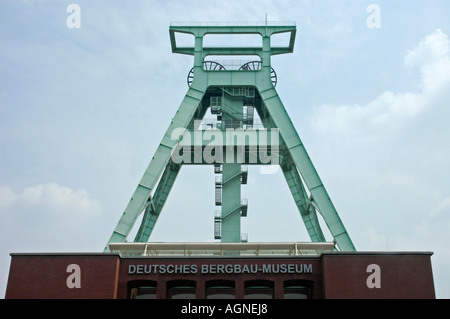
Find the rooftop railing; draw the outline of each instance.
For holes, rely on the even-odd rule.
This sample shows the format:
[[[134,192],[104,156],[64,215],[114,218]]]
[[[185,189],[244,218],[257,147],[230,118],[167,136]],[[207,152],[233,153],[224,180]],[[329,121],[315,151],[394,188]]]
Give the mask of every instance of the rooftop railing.
[[[332,252],[336,246],[331,242],[311,243],[313,242],[287,242],[233,243],[210,242],[184,243],[173,243],[167,242],[165,243],[110,243],[109,247],[111,252],[119,253],[123,257],[129,256],[168,257],[186,257],[205,256],[218,257],[223,256],[238,255],[242,257],[263,256],[278,256],[289,257],[319,255],[324,252]]]
[[[192,21],[174,21],[170,22],[170,26],[179,27],[184,26],[201,27],[224,26],[296,26],[296,21],[206,21],[202,22]]]

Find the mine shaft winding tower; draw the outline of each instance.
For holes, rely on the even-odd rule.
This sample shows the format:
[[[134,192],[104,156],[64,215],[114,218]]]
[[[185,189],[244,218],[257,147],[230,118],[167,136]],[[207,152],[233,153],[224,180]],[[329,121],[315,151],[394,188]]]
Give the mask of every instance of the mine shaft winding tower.
[[[225,243],[239,243],[247,240],[241,233],[241,218],[247,216],[248,201],[241,197],[241,187],[247,183],[248,165],[279,165],[282,171],[312,242],[325,242],[325,237],[318,220],[318,214],[322,216],[336,244],[336,249],[343,251],[355,251],[354,246],[276,90],[277,76],[271,65],[271,56],[293,52],[296,33],[295,23],[264,23],[259,24],[199,23],[172,23],[169,29],[172,52],[194,56],[194,65],[187,75],[188,90],[116,227],[107,243],[125,242],[139,215],[144,214],[134,242],[147,242],[154,227],[182,165],[212,165],[216,174],[215,195],[216,210],[214,220],[214,237]],[[204,37],[208,34],[255,34],[261,36],[261,45],[256,47],[242,46],[204,47]],[[271,46],[271,36],[287,32],[289,41],[286,46],[277,47]],[[223,63],[210,57],[246,56],[252,59],[239,63]],[[181,47],[177,43],[177,37],[180,33],[194,36],[194,45]],[[216,117],[213,122],[205,122],[204,117],[208,110]],[[257,115],[261,121],[257,124],[254,120]],[[110,250],[107,244],[105,251]]]

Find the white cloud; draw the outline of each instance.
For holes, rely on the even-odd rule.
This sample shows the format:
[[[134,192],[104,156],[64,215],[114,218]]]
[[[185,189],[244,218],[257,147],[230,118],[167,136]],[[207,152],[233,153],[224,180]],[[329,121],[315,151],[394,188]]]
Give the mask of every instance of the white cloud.
[[[6,285],[9,263],[9,253],[20,252],[82,251],[92,251],[94,242],[98,247],[97,251],[101,250],[101,243],[104,238],[98,238],[104,234],[98,234],[97,230],[100,225],[102,214],[102,207],[98,201],[91,199],[88,193],[82,189],[75,190],[53,183],[25,187],[23,191],[15,193],[10,187],[0,186],[0,231],[2,235],[0,246],[0,289],[0,299]]]
[[[411,68],[418,65],[421,73],[421,89],[417,92],[393,92],[388,90],[381,94],[376,99],[365,104],[323,105],[319,107],[316,114],[311,120],[311,125],[317,130],[328,133],[332,132],[343,134],[363,132],[380,134],[380,130],[389,130],[397,127],[420,114],[432,102],[435,95],[449,87],[450,81],[450,43],[447,35],[438,29],[421,41],[419,45],[407,54],[404,61],[406,66]]]
[[[92,239],[105,234],[98,234],[96,229],[101,221],[102,213],[102,207],[98,201],[90,198],[89,194],[83,189],[74,190],[70,188],[61,186],[55,183],[51,183],[28,187],[18,193],[5,186],[0,187],[0,226],[0,231],[2,235],[2,244],[0,248],[6,254],[11,252],[26,251],[49,251],[73,249],[78,250],[92,250],[91,240],[102,242],[100,238]],[[23,238],[30,238],[25,242]],[[100,243],[97,249],[101,250]]]
[[[416,48],[409,52],[405,58],[405,64],[410,67],[419,65],[422,77],[422,85],[423,95],[430,96],[438,92],[446,87],[450,84],[450,43],[447,35],[443,33],[439,28],[434,33],[425,37]]]
[[[318,151],[326,154],[327,164],[321,172],[329,170],[330,185],[348,183],[344,191],[338,190],[338,199],[343,202],[343,207],[354,209],[353,219],[350,225],[354,227],[353,238],[358,250],[433,251],[432,261],[437,298],[449,295],[450,289],[444,284],[450,280],[447,270],[450,266],[450,249],[448,245],[448,230],[450,226],[450,194],[448,190],[449,145],[448,115],[448,100],[450,89],[450,41],[445,33],[438,29],[421,40],[404,58],[405,72],[418,72],[421,78],[416,88],[402,93],[387,89],[376,98],[366,103],[329,104],[320,106],[309,122],[317,135]],[[351,218],[353,213],[344,211],[343,217]],[[330,167],[337,168],[339,171],[331,171]]]
[[[8,187],[0,186],[0,212],[3,217],[15,223],[26,222],[26,219],[33,215],[37,222],[36,226],[55,220],[83,220],[97,217],[101,212],[101,206],[97,201],[90,199],[88,194],[84,189],[74,190],[61,186],[55,183],[49,183],[25,188],[21,193],[16,194]]]

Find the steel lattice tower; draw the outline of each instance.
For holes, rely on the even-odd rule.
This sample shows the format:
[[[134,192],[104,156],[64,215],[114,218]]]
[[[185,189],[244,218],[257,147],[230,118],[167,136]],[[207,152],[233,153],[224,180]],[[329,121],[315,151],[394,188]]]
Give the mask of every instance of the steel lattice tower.
[[[172,52],[194,56],[194,65],[187,77],[189,88],[182,102],[107,244],[105,251],[109,250],[108,244],[112,242],[125,242],[139,215],[144,214],[134,242],[146,242],[149,238],[182,165],[193,164],[213,165],[216,173],[216,205],[221,207],[215,214],[215,239],[233,243],[244,241],[241,237],[241,217],[247,216],[247,201],[241,198],[241,185],[246,184],[247,176],[246,166],[279,163],[312,242],[324,242],[325,238],[318,220],[317,212],[322,216],[339,250],[344,251],[355,251],[354,246],[310,158],[275,89],[277,78],[271,64],[271,55],[293,53],[296,30],[295,24],[269,23],[258,25],[208,25],[171,25],[169,29]],[[256,34],[262,37],[262,45],[258,47],[204,47],[203,41],[205,34]],[[236,67],[229,67],[218,62],[209,60],[208,56],[257,56],[259,60],[250,60]],[[271,47],[271,36],[279,33],[290,33],[289,44],[284,47]],[[178,33],[191,34],[196,40],[193,47],[179,47],[175,41]],[[210,124],[202,122],[208,109],[218,120]],[[254,127],[253,119],[256,110],[264,129]]]

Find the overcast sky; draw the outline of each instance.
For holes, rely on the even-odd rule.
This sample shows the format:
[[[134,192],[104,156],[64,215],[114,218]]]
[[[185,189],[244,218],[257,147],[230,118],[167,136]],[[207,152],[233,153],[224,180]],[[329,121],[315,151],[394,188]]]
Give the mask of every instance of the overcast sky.
[[[168,29],[171,21],[264,21],[266,13],[269,21],[295,21],[298,29],[294,53],[272,57],[272,66],[278,74],[277,91],[358,251],[431,251],[437,298],[450,298],[450,98],[450,2],[446,0],[362,1],[124,1],[0,0],[0,297],[4,297],[11,252],[97,252],[102,251],[187,90],[186,77],[193,64],[192,57],[171,53]],[[214,170],[208,166],[183,166],[152,235],[151,241],[213,241]],[[248,217],[243,220],[243,232],[248,233],[249,241],[310,241],[282,174],[261,175],[257,167],[250,167],[248,183],[242,191],[249,202]],[[68,28],[66,20],[70,14],[65,10],[72,2],[80,5],[81,28]],[[376,4],[380,14],[377,27],[369,28],[373,11],[367,12],[369,4]]]

